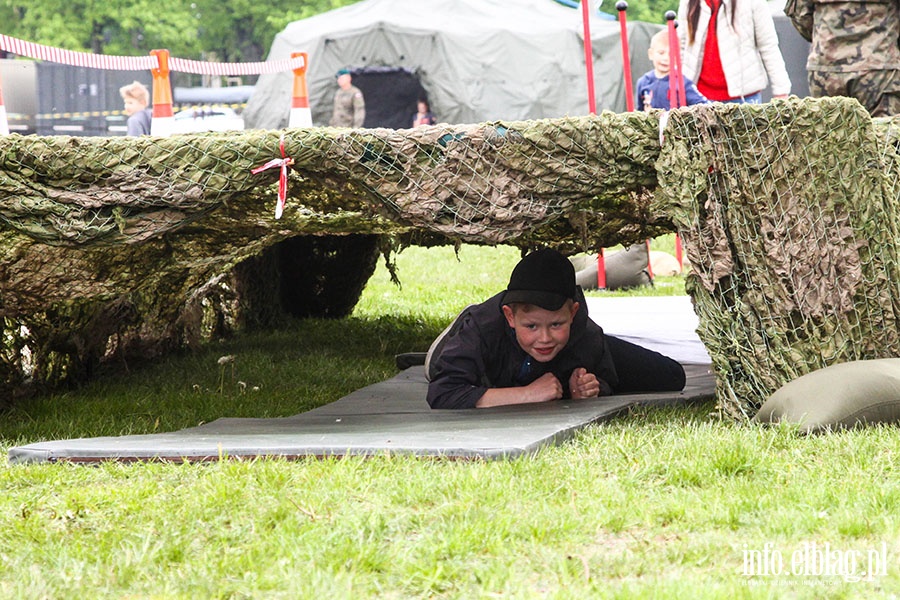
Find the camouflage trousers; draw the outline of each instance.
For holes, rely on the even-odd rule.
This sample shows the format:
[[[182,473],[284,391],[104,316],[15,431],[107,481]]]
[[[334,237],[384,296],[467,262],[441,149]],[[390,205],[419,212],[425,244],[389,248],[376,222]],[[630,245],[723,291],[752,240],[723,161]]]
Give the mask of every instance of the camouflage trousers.
[[[814,97],[841,96],[856,98],[868,111],[874,117],[882,117],[900,114],[900,70],[889,69],[853,72],[808,71],[809,94]]]

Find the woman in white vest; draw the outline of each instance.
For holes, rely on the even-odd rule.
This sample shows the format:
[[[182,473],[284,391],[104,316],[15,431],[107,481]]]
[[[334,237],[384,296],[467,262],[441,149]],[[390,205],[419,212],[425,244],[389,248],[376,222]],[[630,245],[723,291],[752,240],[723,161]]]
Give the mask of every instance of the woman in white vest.
[[[683,54],[682,71],[684,76],[694,81],[702,94],[712,101],[760,103],[761,93],[770,83],[773,98],[787,97],[790,92],[791,84],[779,46],[777,35],[768,3],[764,0],[680,0],[678,15],[678,33]]]

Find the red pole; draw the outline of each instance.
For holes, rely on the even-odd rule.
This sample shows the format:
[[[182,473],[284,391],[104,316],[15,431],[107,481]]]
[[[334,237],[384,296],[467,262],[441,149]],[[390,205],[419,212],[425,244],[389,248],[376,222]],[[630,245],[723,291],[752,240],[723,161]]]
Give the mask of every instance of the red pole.
[[[670,108],[678,108],[687,105],[685,89],[681,63],[680,46],[676,31],[676,13],[673,11],[666,11],[665,16],[667,22],[670,62],[669,91]]]
[[[621,0],[615,4],[618,11],[620,27],[620,34],[622,50],[623,62],[624,79],[626,91],[626,107],[628,112],[634,111],[634,89],[633,89],[629,47],[627,31],[627,23],[626,12],[629,5],[623,0]]]
[[[679,234],[677,232],[675,235],[675,257],[677,262],[679,266],[679,272],[683,271],[684,266],[683,261],[683,254],[682,241]]]
[[[598,253],[598,257],[597,261],[598,265],[598,289],[606,289],[607,285],[606,279],[605,264],[604,250],[605,249],[601,248]]]
[[[645,242],[645,246],[647,251],[648,259],[647,267],[649,278],[653,281],[654,275],[652,265],[652,261],[650,257],[651,249],[651,243],[648,238]]]
[[[593,68],[593,62],[592,47],[589,21],[591,16],[589,15],[590,9],[590,0],[581,0],[583,21],[584,41],[584,48],[588,95],[588,106],[590,114],[596,114],[596,107]]]
[[[624,81],[626,92],[626,108],[628,112],[634,111],[634,90],[632,80],[629,45],[627,31],[627,19],[626,14],[628,6],[626,0],[621,0],[614,5],[618,11],[620,27],[620,36],[622,49]],[[649,261],[650,241],[648,238],[645,242],[648,255],[648,261],[647,268],[649,276],[652,282],[653,276],[652,266]],[[598,273],[603,266],[602,254],[598,258]],[[604,277],[604,285],[600,287],[605,287],[605,274]]]
[[[670,66],[669,96],[671,108],[678,108],[687,105],[686,94],[681,62],[680,45],[676,30],[677,25],[675,11],[666,11],[665,16],[667,23],[669,42]],[[676,260],[679,265],[679,271],[683,270],[683,254],[681,236],[676,231],[675,238],[675,250]]]

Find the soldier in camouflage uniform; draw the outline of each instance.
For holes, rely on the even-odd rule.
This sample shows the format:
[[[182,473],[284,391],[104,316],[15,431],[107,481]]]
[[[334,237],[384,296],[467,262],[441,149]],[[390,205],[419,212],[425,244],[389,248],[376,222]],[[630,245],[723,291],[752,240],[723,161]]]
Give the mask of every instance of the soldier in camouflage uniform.
[[[356,87],[352,85],[352,77],[348,69],[340,69],[336,75],[339,89],[335,94],[333,114],[330,121],[330,126],[343,127],[352,127],[357,128],[362,127],[365,120],[365,104],[362,92]]]
[[[859,1],[843,0],[787,0],[784,11],[800,34],[811,43],[807,65],[809,86],[812,97],[843,96],[856,98],[874,116],[900,115],[900,0]]]

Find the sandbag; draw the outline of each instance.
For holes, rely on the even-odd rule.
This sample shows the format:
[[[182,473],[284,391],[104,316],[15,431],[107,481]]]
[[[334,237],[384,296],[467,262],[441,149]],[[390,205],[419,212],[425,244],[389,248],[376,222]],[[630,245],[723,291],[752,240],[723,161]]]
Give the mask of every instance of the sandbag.
[[[604,258],[606,279],[606,289],[610,290],[623,289],[648,285],[652,285],[652,278],[649,271],[649,254],[646,242],[642,242],[617,252],[605,254]],[[576,283],[586,290],[593,289],[598,289],[598,267],[596,255],[583,255],[570,258],[576,270]]]

